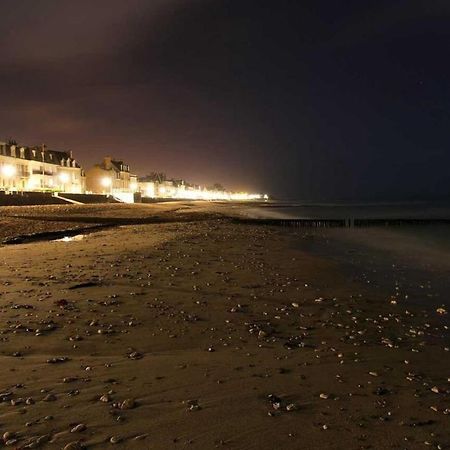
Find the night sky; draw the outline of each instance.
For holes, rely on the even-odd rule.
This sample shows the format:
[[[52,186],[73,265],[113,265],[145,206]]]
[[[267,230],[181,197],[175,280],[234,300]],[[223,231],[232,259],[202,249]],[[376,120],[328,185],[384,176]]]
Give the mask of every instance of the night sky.
[[[314,0],[1,0],[0,65],[0,140],[12,138],[26,145],[46,143],[52,149],[71,150],[86,169],[107,154],[125,159],[139,176],[154,170],[199,183],[219,182],[229,188],[265,191],[280,197],[314,201],[431,199],[450,196],[450,2],[437,0],[414,1]]]

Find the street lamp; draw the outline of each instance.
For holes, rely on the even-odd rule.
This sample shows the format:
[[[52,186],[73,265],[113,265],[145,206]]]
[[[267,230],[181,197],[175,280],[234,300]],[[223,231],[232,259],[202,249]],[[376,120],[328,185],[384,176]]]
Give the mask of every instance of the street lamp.
[[[60,181],[61,181],[63,189],[63,192],[67,191],[65,186],[67,182],[68,182],[70,178],[68,174],[64,172],[63,172],[58,175]]]
[[[110,194],[111,193],[111,189],[112,181],[110,177],[104,177],[99,181],[101,181],[101,185],[105,188],[105,192],[107,187],[108,189]]]
[[[3,165],[1,170],[2,174],[5,178],[9,178],[13,177],[16,173],[17,171],[15,166],[7,164],[8,165]]]
[[[8,164],[1,166],[1,174],[7,179],[13,178],[16,175],[17,171],[16,167],[12,165]],[[8,191],[10,187],[8,182]]]

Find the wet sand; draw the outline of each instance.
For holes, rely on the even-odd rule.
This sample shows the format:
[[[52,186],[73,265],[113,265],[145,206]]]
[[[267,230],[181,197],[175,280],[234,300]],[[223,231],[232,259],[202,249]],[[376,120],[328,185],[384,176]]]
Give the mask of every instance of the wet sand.
[[[0,431],[11,448],[39,448],[206,449],[395,449],[450,448],[450,348],[448,325],[448,287],[443,280],[447,267],[417,267],[392,252],[384,237],[371,233],[369,246],[365,238],[341,235],[338,230],[314,232],[230,223],[223,215],[239,207],[189,203],[182,205],[153,205],[20,208],[12,211],[0,209],[2,237],[41,231],[51,225],[55,231],[74,226],[84,227],[86,217],[110,218],[191,215],[189,222],[135,224],[105,229],[71,241],[43,241],[0,247]],[[425,283],[408,283],[419,269]],[[46,214],[54,220],[57,211],[65,220],[46,222]],[[389,271],[393,264],[406,270]],[[421,291],[426,301],[417,301]]]

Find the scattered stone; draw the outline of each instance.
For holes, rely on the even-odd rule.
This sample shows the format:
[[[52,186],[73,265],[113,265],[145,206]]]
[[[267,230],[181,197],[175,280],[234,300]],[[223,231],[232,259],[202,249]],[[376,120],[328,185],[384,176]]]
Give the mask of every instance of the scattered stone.
[[[47,363],[51,364],[55,364],[62,363],[69,361],[69,357],[65,356],[60,356],[62,357],[57,357],[51,358],[47,360]]]
[[[77,377],[66,377],[64,378],[63,379],[63,383],[71,383],[79,380],[78,379]]]
[[[142,440],[147,438],[148,437],[148,433],[144,434],[138,435],[133,438],[133,440]]]
[[[121,442],[122,442],[123,438],[119,436],[112,436],[110,439],[110,443],[113,444],[117,444]]]
[[[136,351],[133,351],[127,355],[129,359],[136,360],[142,359],[144,355]]]
[[[184,402],[185,403],[187,404],[189,412],[190,411],[197,411],[201,409],[201,406],[199,405],[199,401],[195,399],[191,399]]]
[[[63,450],[84,450],[85,448],[83,444],[79,441],[75,441],[68,443],[64,448],[63,446]]]
[[[123,410],[132,409],[136,407],[136,403],[134,399],[133,399],[130,398],[125,400],[119,404],[119,409]]]
[[[56,401],[57,399],[56,395],[51,393],[49,394],[47,394],[43,399],[44,402],[49,402]]]
[[[15,434],[16,433],[12,432],[6,431],[8,432],[4,432],[3,436],[2,434],[3,441],[5,441],[5,442],[14,438]]]
[[[105,394],[101,396],[99,400],[102,402],[107,403],[112,401],[111,397],[107,394]]]

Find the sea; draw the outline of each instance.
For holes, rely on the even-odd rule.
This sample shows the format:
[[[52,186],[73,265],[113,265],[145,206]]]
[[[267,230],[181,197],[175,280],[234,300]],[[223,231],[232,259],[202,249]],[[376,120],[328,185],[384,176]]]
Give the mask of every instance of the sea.
[[[280,218],[303,219],[419,219],[450,220],[450,201],[430,202],[363,203],[317,203],[295,202],[281,202],[267,202],[254,207],[247,208],[246,213],[249,217],[260,218]]]
[[[450,227],[450,202],[370,203],[324,203],[284,202],[268,202],[259,206],[249,207],[245,213],[246,217],[265,219],[419,219],[421,224],[405,221],[400,225],[318,229],[313,228],[293,229],[293,233],[298,235],[296,246],[301,249],[335,261],[343,267],[349,267],[349,273],[358,274],[363,279],[377,286],[387,288],[395,294],[400,289],[408,294],[409,301],[430,303],[436,308],[442,305],[450,306]],[[318,236],[326,237],[321,240]]]

